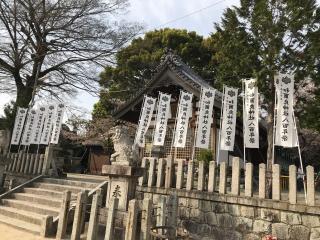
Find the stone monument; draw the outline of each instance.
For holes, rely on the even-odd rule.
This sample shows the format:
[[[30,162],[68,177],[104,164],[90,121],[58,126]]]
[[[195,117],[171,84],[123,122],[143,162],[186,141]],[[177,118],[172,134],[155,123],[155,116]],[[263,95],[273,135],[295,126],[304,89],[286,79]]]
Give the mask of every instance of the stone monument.
[[[115,153],[111,155],[111,165],[103,165],[102,170],[103,175],[109,176],[110,180],[108,187],[107,196],[108,203],[113,196],[119,198],[119,209],[123,210],[127,210],[128,206],[128,202],[135,197],[135,193],[137,181],[138,177],[142,176],[143,168],[137,167],[138,157],[137,150],[133,146],[133,141],[130,137],[128,127],[122,125],[118,125],[120,126],[113,127],[109,132],[114,145]]]

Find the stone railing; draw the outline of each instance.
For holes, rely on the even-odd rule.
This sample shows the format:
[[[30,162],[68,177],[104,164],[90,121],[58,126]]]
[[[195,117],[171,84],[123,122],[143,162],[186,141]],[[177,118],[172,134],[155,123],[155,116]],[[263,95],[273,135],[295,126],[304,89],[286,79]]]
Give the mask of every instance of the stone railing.
[[[257,174],[256,188],[253,187],[253,178],[254,167],[251,163],[247,163],[244,175],[241,171],[239,158],[233,158],[231,171],[227,169],[226,163],[221,163],[218,167],[214,161],[210,162],[209,166],[205,166],[202,162],[196,163],[190,161],[186,167],[181,159],[175,161],[164,159],[144,158],[142,164],[146,169],[146,174],[139,179],[139,185],[137,189],[137,196],[141,199],[152,199],[153,203],[157,204],[163,196],[177,195],[179,204],[177,217],[179,227],[187,230],[194,239],[232,239],[244,239],[259,240],[271,235],[279,239],[320,239],[320,210],[319,199],[316,195],[314,180],[314,169],[310,165],[306,169],[306,200],[304,193],[297,191],[297,171],[296,166],[290,166],[289,171],[288,189],[281,191],[280,166],[275,164],[272,170],[272,199],[266,199],[266,164],[260,164]]]
[[[194,190],[210,192],[217,192],[221,194],[229,194],[237,196],[251,197],[255,196],[261,199],[266,199],[266,164],[259,164],[258,191],[255,192],[253,186],[253,169],[254,167],[252,163],[246,163],[244,174],[244,178],[240,178],[241,174],[240,159],[234,156],[232,163],[231,184],[229,191],[227,191],[227,183],[228,170],[225,162],[222,162],[218,167],[215,161],[211,161],[208,167],[203,161],[197,162],[189,161],[185,167],[185,162],[181,158],[174,161],[171,159],[143,158],[141,164],[146,170],[144,175],[139,178],[139,185],[149,187],[184,189],[189,191]],[[289,170],[288,185],[283,189],[283,181],[280,181],[281,177],[281,166],[275,163],[272,168],[272,199],[278,201],[280,200],[287,201],[292,204],[301,203],[305,203],[310,206],[320,205],[320,202],[316,202],[315,180],[314,173],[314,169],[311,165],[306,167],[306,180],[305,178],[306,193],[298,193],[297,188],[297,169],[295,165],[290,165]],[[244,179],[244,189],[240,189]]]
[[[78,192],[74,215],[70,215],[68,210],[71,204],[71,191],[65,191],[59,215],[59,220],[57,228],[56,239],[69,239],[73,240],[82,239],[92,240],[96,239],[115,240],[138,240],[136,239],[146,240],[151,239],[152,228],[159,227],[170,226],[170,229],[176,229],[177,223],[178,198],[176,196],[160,197],[158,203],[153,205],[152,201],[148,199],[139,200],[133,199],[129,201],[128,210],[126,211],[119,209],[119,198],[112,197],[106,207],[103,207],[101,191],[97,191],[93,196],[92,203],[89,211],[87,207],[88,196],[86,191]],[[67,225],[71,216],[73,219],[71,234],[67,234]],[[102,236],[103,231],[99,231],[99,226],[105,228],[104,236]],[[90,219],[87,222],[88,227],[84,228],[86,219]],[[170,239],[176,239],[173,232]]]
[[[38,175],[42,173],[42,169],[44,160],[44,154],[40,154],[22,153],[11,153],[7,155],[9,159],[9,164],[6,165],[5,170],[7,172],[20,174],[31,175]]]

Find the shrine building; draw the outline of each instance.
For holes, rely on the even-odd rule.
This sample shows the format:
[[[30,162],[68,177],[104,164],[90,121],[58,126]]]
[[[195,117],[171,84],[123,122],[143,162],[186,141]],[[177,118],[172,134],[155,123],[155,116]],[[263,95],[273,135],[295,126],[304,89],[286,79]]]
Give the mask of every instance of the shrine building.
[[[156,111],[154,111],[153,117],[148,131],[145,137],[145,147],[140,150],[141,157],[147,157],[152,156],[163,157],[174,156],[178,159],[191,159],[193,148],[196,126],[196,121],[199,108],[199,102],[201,87],[212,87],[203,79],[181,60],[182,59],[178,56],[170,52],[163,56],[154,76],[146,83],[145,87],[138,92],[114,112],[113,116],[117,119],[135,124],[138,124],[140,113],[142,106],[144,95],[147,95],[156,98],[158,97],[159,91],[164,93],[171,94],[171,116],[168,121],[166,136],[164,146],[155,150],[155,147],[152,148],[152,135],[155,122]],[[187,139],[185,148],[172,148],[171,144],[173,140],[176,112],[179,99],[180,90],[184,90],[193,94],[193,110],[192,117],[189,122],[189,126],[187,134]],[[212,153],[214,160],[217,160],[217,156],[219,135],[222,93],[216,89],[213,116],[213,122],[211,126],[211,130],[209,148]],[[220,162],[227,161],[231,164],[231,157],[236,156],[243,158],[242,119],[237,118],[237,122],[234,152],[220,151],[219,158]],[[260,132],[260,149],[246,149],[247,161],[253,160],[257,163],[264,162],[263,158],[268,142],[262,143],[261,139],[266,139],[266,130]],[[199,155],[200,149],[196,147],[195,156],[195,160]]]

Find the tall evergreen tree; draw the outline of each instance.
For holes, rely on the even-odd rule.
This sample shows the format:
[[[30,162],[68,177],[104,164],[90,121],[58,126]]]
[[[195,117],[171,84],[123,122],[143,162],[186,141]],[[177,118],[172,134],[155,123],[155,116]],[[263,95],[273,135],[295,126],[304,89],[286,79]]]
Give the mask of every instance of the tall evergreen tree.
[[[115,66],[107,66],[100,76],[100,85],[105,89],[101,91],[99,102],[95,106],[93,116],[98,117],[103,117],[112,112],[118,103],[127,99],[132,94],[133,94],[144,86],[146,82],[150,80],[160,62],[161,57],[165,54],[165,49],[171,49],[177,54],[192,68],[202,77],[206,80],[212,83],[214,71],[214,64],[212,61],[212,54],[213,52],[211,39],[205,39],[194,32],[189,32],[185,30],[164,28],[166,29],[162,29],[148,32],[144,36],[133,40],[131,44],[117,53],[116,58],[117,62]]]
[[[217,72],[217,81],[221,84],[225,83],[234,86],[240,86],[240,79],[248,77],[257,77],[259,89],[263,96],[263,100],[261,106],[267,114],[266,120],[267,124],[268,139],[267,168],[270,172],[272,168],[272,160],[274,95],[275,94],[274,77],[277,72],[292,72],[295,74],[296,88],[305,78],[309,78],[316,89],[319,81],[319,43],[314,39],[319,36],[320,12],[319,8],[314,0],[307,0],[303,1],[297,0],[240,0],[240,7],[233,7],[226,10],[222,19],[222,23],[216,26],[216,33],[211,36],[216,47],[215,59],[218,63]],[[267,179],[267,194],[270,194],[271,188],[271,178]]]

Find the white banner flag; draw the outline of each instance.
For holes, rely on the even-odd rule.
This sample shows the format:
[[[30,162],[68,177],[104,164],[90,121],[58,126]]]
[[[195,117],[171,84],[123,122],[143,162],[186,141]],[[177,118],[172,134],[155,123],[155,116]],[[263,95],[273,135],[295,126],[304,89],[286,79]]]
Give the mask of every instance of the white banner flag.
[[[194,94],[182,91],[181,90],[180,95],[180,96],[176,120],[175,134],[174,145],[172,146],[177,147],[184,148],[186,143],[186,139],[188,128],[189,119],[192,115],[192,101],[193,95]]]
[[[164,144],[167,126],[167,122],[170,114],[170,105],[171,95],[162,93],[160,93],[157,111],[156,122],[155,130],[154,135],[154,140],[153,145],[158,146],[163,146]]]
[[[61,128],[62,124],[63,116],[64,116],[65,106],[64,104],[58,104],[56,112],[56,115],[54,124],[53,131],[51,139],[51,143],[54,144],[58,144],[60,133]]]
[[[229,87],[225,87],[223,103],[223,114],[221,130],[221,136],[220,141],[221,145],[220,149],[222,150],[233,151],[234,145],[235,133],[236,127],[236,123],[237,103],[238,89],[233,88]]]
[[[56,105],[50,105],[46,108],[48,109],[47,112],[45,119],[43,130],[41,137],[40,144],[44,144],[45,145],[49,144],[49,143],[51,136],[53,124],[55,116],[56,110]]]
[[[31,144],[32,140],[32,133],[34,130],[37,120],[38,116],[38,112],[36,110],[32,109],[33,110],[30,110],[28,114],[26,123],[23,134],[21,142],[21,145],[25,145],[27,146]]]
[[[135,140],[135,144],[136,144],[141,147],[144,147],[145,141],[145,135],[149,127],[153,113],[156,102],[156,99],[151,97],[145,96],[144,99],[144,103],[141,110],[141,113],[137,130]]]
[[[16,115],[15,122],[12,134],[11,143],[13,145],[19,145],[20,140],[24,124],[26,117],[26,116],[28,109],[26,108],[22,108],[18,107]]]
[[[31,139],[30,144],[39,144],[40,142],[41,135],[44,123],[45,117],[47,112],[47,108],[45,107],[39,107],[41,108],[37,109],[38,115],[36,123],[34,125],[34,129],[32,131]]]
[[[215,89],[211,88],[202,88],[201,90],[200,109],[198,119],[198,123],[196,137],[196,142],[195,146],[199,148],[203,148],[208,149],[209,147],[210,134],[211,130],[211,125],[213,120],[212,116],[214,103],[215,93]]]
[[[275,77],[275,81],[277,98],[277,111],[276,126],[276,130],[275,145],[286,147],[293,147],[297,146],[297,140],[296,131],[294,125],[293,116],[294,118],[293,105],[294,83],[294,76],[286,74],[280,74]]]
[[[256,79],[249,79],[251,80],[246,80],[244,83],[245,87],[244,92],[245,90],[244,101],[245,99],[244,112],[244,128],[245,132],[244,139],[245,147],[250,148],[259,148],[259,107],[258,103],[259,97],[258,92],[258,88],[256,85]]]

